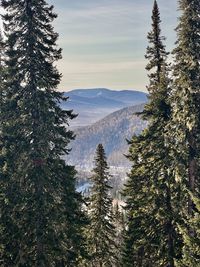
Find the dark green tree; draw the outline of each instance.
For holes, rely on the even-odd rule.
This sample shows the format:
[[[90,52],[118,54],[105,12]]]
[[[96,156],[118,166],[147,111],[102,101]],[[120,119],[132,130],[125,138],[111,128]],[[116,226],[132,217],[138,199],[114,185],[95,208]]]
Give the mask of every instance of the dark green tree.
[[[0,199],[4,198],[3,197],[1,189],[2,183],[1,185],[2,169],[3,163],[2,150],[1,137],[2,117],[2,113],[3,95],[3,85],[4,67],[4,46],[2,34],[0,29]],[[0,245],[0,258],[2,253],[3,249],[2,245]],[[2,226],[0,223],[0,234],[2,237]],[[1,207],[0,209],[0,215],[1,213]],[[1,265],[1,261],[0,263]]]
[[[199,232],[200,226],[200,199],[194,197],[190,192],[190,195],[191,199],[195,205],[195,211],[192,218],[191,216],[185,217],[184,223],[180,227],[180,231],[183,237],[184,246],[183,247],[183,258],[177,262],[176,266],[181,267],[189,267],[187,266],[194,267],[199,266],[200,260],[200,230]]]
[[[184,229],[184,243],[183,256],[184,260],[183,266],[198,266],[197,262],[200,262],[200,258],[196,246],[200,241],[198,233],[200,230],[199,225],[195,223],[195,229],[193,229],[195,220],[197,220],[199,212],[199,208],[195,204],[189,194],[196,196],[197,200],[200,196],[200,179],[199,175],[200,149],[200,82],[200,64],[200,29],[199,25],[200,9],[200,2],[197,0],[179,0],[179,8],[181,12],[177,29],[177,38],[176,47],[174,51],[175,63],[173,67],[174,82],[171,100],[173,109],[173,115],[171,136],[174,141],[173,145],[174,149],[174,159],[173,161],[176,179],[180,181],[181,185],[181,215],[184,219],[183,226],[180,222],[180,228]],[[187,226],[184,225],[188,222]]]
[[[199,54],[200,40],[199,31],[200,33],[199,25],[200,3],[196,0],[191,1],[187,0],[180,1],[180,10],[182,10],[182,14],[179,20],[179,24],[177,28],[178,39],[176,44],[177,46],[174,51],[175,58],[174,71],[174,87],[172,100],[173,110],[173,117],[174,127],[176,127],[173,137],[177,139],[174,145],[178,149],[176,154],[175,161],[177,158],[176,170],[176,174],[189,189],[190,191],[194,193],[198,187],[199,183],[198,165],[199,153],[199,136],[200,134],[199,119],[200,110],[199,112],[199,74],[200,70],[199,61],[200,56]],[[188,212],[192,214],[193,206],[192,201],[189,199],[188,208]]]
[[[91,178],[92,186],[91,190],[90,203],[88,208],[89,212],[90,223],[88,231],[88,246],[89,252],[91,259],[87,266],[98,267],[109,266],[115,266],[116,258],[115,249],[115,229],[113,221],[112,206],[112,200],[109,194],[111,187],[109,184],[109,177],[110,179],[109,169],[107,164],[105,152],[102,144],[99,144],[96,151],[95,163],[95,167],[93,170],[93,175]]]
[[[113,206],[113,210],[114,224],[116,231],[116,237],[115,241],[116,245],[116,255],[118,255],[118,259],[116,263],[115,262],[115,267],[121,267],[122,265],[122,260],[123,242],[123,238],[125,230],[125,216],[124,211],[122,207],[120,207],[120,205],[118,201],[116,201]]]
[[[4,78],[3,78],[5,74],[5,63],[4,65],[5,57],[5,53],[4,55],[5,51],[4,42],[1,30],[0,28],[0,106],[2,106],[3,102],[2,103],[3,99],[3,87],[4,89],[3,84]],[[0,128],[1,126],[2,122],[1,124],[0,122]],[[1,114],[1,110],[0,108],[0,112]],[[0,121],[1,123],[1,119]]]
[[[4,59],[5,61],[4,54],[4,44],[3,37],[1,32],[1,28],[0,30],[0,108],[1,106],[2,108],[3,100],[3,84],[5,68]],[[1,107],[0,109],[0,118],[2,117],[1,116],[2,109]],[[1,130],[2,120],[1,122],[1,118],[0,120],[0,128]]]
[[[0,31],[0,64],[1,74],[2,72],[3,62],[4,48],[3,36],[2,35],[1,28]],[[1,77],[2,79],[2,74]]]
[[[61,78],[55,64],[57,60],[61,58],[61,50],[57,48],[56,42],[58,37],[51,24],[56,17],[53,11],[53,6],[49,6],[45,0],[2,0],[1,3],[6,13],[3,17],[6,36],[6,81],[5,85],[6,91],[3,113],[3,121],[2,134],[4,162],[2,168],[4,174],[1,182],[3,190],[3,199],[1,199],[1,212],[0,223],[3,227],[3,233],[0,243],[5,248],[0,260],[3,267],[18,266],[22,267],[63,266],[77,266],[77,261],[82,249],[82,229],[84,222],[84,215],[81,209],[81,197],[75,190],[75,172],[73,167],[66,165],[63,156],[69,152],[68,144],[74,137],[73,133],[66,128],[69,122],[75,116],[72,111],[62,110],[60,106],[61,102],[67,100],[64,95],[56,90]]]
[[[170,89],[171,82],[169,78],[169,67],[167,64],[167,54],[163,42],[165,38],[161,36],[160,22],[161,23],[159,10],[156,0],[154,4],[152,18],[152,29],[148,35],[149,46],[147,48],[146,58],[149,62],[146,68],[149,72],[149,78],[150,82],[148,87],[149,95],[149,102],[145,106],[141,116],[148,121],[148,127],[138,136],[134,136],[130,142],[130,148],[128,157],[132,164],[132,168],[125,186],[124,193],[126,197],[127,225],[127,232],[125,236],[125,241],[123,257],[124,266],[158,266],[173,267],[175,258],[179,256],[179,239],[177,235],[175,222],[176,222],[178,208],[175,200],[178,196],[178,187],[172,174],[171,160],[172,154],[170,145],[168,128],[171,118],[171,108],[169,102]]]

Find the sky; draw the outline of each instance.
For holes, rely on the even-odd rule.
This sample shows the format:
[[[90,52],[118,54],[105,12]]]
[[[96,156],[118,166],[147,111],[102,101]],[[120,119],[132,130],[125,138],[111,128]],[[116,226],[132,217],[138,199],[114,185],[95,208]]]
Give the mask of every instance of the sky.
[[[48,0],[46,1],[54,5],[58,17],[54,22],[55,29],[59,34],[58,44],[63,50],[63,58],[57,64],[59,69],[63,76],[59,89],[65,91],[80,88],[107,88],[120,90],[121,89],[135,89],[145,91],[148,83],[147,76],[145,69],[146,61],[144,57],[147,44],[146,36],[151,27],[151,16],[153,0]],[[174,30],[177,24],[178,13],[176,0],[158,0],[162,21],[162,32],[167,38],[166,43],[168,52],[172,50],[176,38],[176,34]]]

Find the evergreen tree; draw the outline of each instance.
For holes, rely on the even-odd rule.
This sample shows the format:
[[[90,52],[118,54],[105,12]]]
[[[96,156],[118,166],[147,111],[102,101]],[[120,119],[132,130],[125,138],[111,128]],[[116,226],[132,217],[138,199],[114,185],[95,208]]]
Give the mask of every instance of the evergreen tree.
[[[113,205],[113,208],[114,224],[116,231],[116,242],[115,240],[116,246],[116,255],[118,255],[118,260],[115,264],[115,267],[121,267],[122,265],[122,259],[123,241],[123,237],[125,229],[125,220],[124,211],[120,209],[118,201]]]
[[[4,48],[3,36],[2,35],[1,28],[0,31],[0,66],[1,74],[2,74],[3,62]],[[1,76],[2,79],[2,75]]]
[[[109,178],[110,178],[108,165],[107,165],[105,152],[102,144],[99,144],[96,151],[95,163],[95,167],[93,170],[93,175],[91,178],[92,185],[91,192],[89,208],[89,212],[90,224],[88,231],[88,245],[89,253],[91,258],[90,263],[86,266],[98,267],[109,266],[115,266],[116,257],[115,252],[115,230],[113,222],[112,207],[112,200],[109,194],[111,187],[109,184]]]
[[[0,30],[0,133],[1,131],[1,127],[2,123],[1,119],[2,107],[1,109],[3,102],[3,82],[4,78],[3,80],[5,70],[4,59],[4,43],[2,34],[1,32],[1,28]]]
[[[2,118],[1,114],[2,114],[3,94],[3,85],[4,67],[4,55],[4,47],[3,38],[0,29],[0,136],[1,136]],[[0,139],[0,199],[4,197],[2,195],[1,186],[2,166],[2,160],[3,162],[2,154],[2,150],[1,137]],[[0,223],[0,234],[2,237],[2,226]],[[0,255],[1,255],[3,248],[1,244],[0,247]],[[0,215],[1,213],[1,207],[0,209]],[[1,265],[1,261],[0,263]]]
[[[200,45],[199,26],[200,4],[198,0],[180,0],[180,10],[182,10],[182,14],[177,30],[178,37],[177,46],[174,51],[175,58],[174,71],[174,87],[172,100],[173,110],[173,117],[174,127],[176,127],[176,131],[173,131],[174,135],[172,136],[177,139],[174,145],[177,151],[175,161],[177,161],[176,167],[176,171],[177,178],[181,179],[193,193],[198,189],[199,181],[198,169],[199,149],[199,136],[200,132],[199,121],[199,75],[200,71],[199,60],[200,56],[199,51]],[[188,211],[192,215],[193,205],[191,200],[189,200]]]
[[[195,203],[196,210],[193,217],[192,218],[188,216],[185,220],[185,223],[180,226],[180,232],[182,233],[183,237],[184,244],[183,249],[183,257],[181,260],[177,261],[177,265],[175,266],[186,267],[195,267],[199,266],[200,262],[200,230],[199,232],[200,226],[200,199],[198,198],[194,198],[191,193],[191,200],[192,198],[194,205]],[[191,228],[192,230],[192,235],[191,232]]]
[[[179,247],[176,243],[180,241],[177,236],[175,223],[176,219],[176,213],[179,208],[175,206],[178,189],[172,174],[171,161],[171,150],[169,140],[168,126],[171,118],[171,108],[169,104],[170,86],[171,83],[168,74],[167,55],[161,34],[160,23],[161,23],[159,10],[156,0],[154,4],[152,18],[152,30],[148,35],[149,46],[147,48],[146,57],[149,61],[146,68],[149,72],[149,77],[150,83],[148,87],[149,94],[149,102],[146,104],[142,113],[143,119],[148,120],[148,127],[138,136],[134,136],[130,142],[129,156],[128,157],[132,163],[132,169],[125,187],[124,193],[126,197],[127,223],[127,232],[125,236],[124,256],[123,257],[124,266],[158,266],[173,267],[175,258],[179,256]]]
[[[5,58],[4,51],[5,53],[4,49],[5,50],[3,38],[2,33],[0,28],[0,107],[2,107],[3,101],[3,87],[4,89],[3,85],[5,73],[5,63],[4,65]],[[0,120],[0,128],[2,123],[1,120],[1,119]],[[2,109],[0,109],[0,113],[1,114],[2,111]],[[0,117],[1,117],[1,115],[0,114]]]
[[[184,219],[184,223],[180,223],[180,228],[182,229],[184,242],[183,256],[184,262],[183,266],[199,266],[195,264],[200,262],[200,258],[197,252],[198,248],[196,246],[199,242],[199,235],[197,234],[200,230],[198,223],[193,223],[198,220],[199,209],[195,204],[189,194],[191,194],[198,198],[200,197],[199,159],[200,161],[200,103],[200,64],[200,29],[199,25],[200,9],[200,2],[197,0],[180,0],[179,5],[181,12],[182,12],[177,29],[177,38],[176,47],[174,51],[175,61],[173,72],[174,77],[173,92],[171,99],[173,110],[173,115],[171,136],[174,141],[174,158],[173,163],[175,171],[176,179],[180,181],[181,185],[181,215]],[[187,226],[184,225],[188,222]]]
[[[84,215],[81,209],[81,197],[75,190],[75,172],[73,167],[67,166],[63,158],[65,154],[69,152],[68,144],[74,137],[73,133],[65,128],[74,116],[72,111],[65,111],[61,109],[60,102],[67,100],[62,93],[56,91],[61,77],[54,63],[61,58],[61,50],[57,48],[56,43],[58,36],[51,25],[56,16],[53,11],[53,6],[49,6],[45,0],[2,0],[2,6],[7,13],[3,16],[6,35],[6,54],[7,58],[6,65],[7,69],[5,86],[6,90],[3,118],[2,136],[4,161],[2,166],[3,174],[1,182],[2,186],[1,212],[0,223],[3,227],[3,234],[0,242],[4,249],[0,259],[3,267],[18,266],[22,267],[45,266],[77,266],[77,261],[82,249],[82,229],[84,222]]]

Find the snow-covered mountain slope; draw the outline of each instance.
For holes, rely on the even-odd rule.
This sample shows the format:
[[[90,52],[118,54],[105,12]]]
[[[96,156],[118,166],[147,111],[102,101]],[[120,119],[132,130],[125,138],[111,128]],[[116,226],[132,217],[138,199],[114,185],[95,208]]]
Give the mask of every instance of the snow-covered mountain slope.
[[[128,90],[115,91],[115,90],[104,89],[98,88],[100,89],[79,89],[71,91],[65,93],[65,95],[69,97],[68,101],[62,104],[64,109],[73,109],[75,113],[80,115],[69,124],[73,127],[86,126],[94,123],[103,118],[109,114],[120,109],[131,106],[137,105],[143,103],[147,101],[147,94],[143,92]]]
[[[136,115],[134,113],[142,111],[144,106],[143,104],[135,106],[124,108],[113,113],[107,116],[103,119],[89,126],[79,128],[75,130],[76,137],[75,141],[71,142],[72,151],[70,153],[66,158],[67,162],[70,164],[76,165],[77,168],[84,169],[90,169],[93,165],[93,161],[95,153],[96,147],[99,143],[103,143],[108,159],[109,165],[116,167],[128,167],[130,163],[129,162],[124,155],[128,153],[128,145],[126,139],[130,139],[134,134],[139,134],[145,127],[147,123],[140,118]]]

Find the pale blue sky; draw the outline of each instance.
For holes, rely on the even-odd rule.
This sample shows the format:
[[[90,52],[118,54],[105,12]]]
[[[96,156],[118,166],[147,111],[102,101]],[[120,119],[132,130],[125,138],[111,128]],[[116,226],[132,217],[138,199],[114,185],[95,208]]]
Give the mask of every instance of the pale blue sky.
[[[59,69],[63,75],[62,82],[60,86],[60,90],[70,90],[76,88],[86,88],[103,87],[115,89],[132,89],[145,90],[147,82],[145,67],[146,63],[144,57],[145,51],[147,44],[146,37],[147,33],[151,28],[151,15],[153,0],[47,0],[55,6],[55,12],[59,15],[54,24],[55,24],[56,31],[60,33],[59,44],[63,49],[63,58],[58,64]],[[171,50],[174,45],[176,35],[173,29],[176,27],[178,14],[176,0],[157,0],[160,7],[162,22],[162,33],[167,36],[167,49]]]

